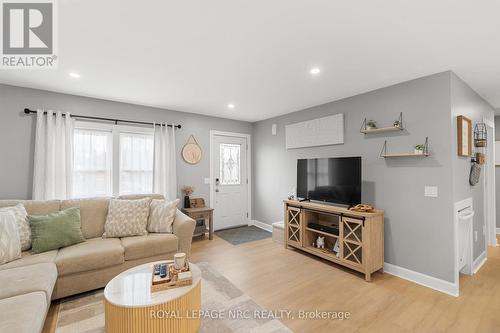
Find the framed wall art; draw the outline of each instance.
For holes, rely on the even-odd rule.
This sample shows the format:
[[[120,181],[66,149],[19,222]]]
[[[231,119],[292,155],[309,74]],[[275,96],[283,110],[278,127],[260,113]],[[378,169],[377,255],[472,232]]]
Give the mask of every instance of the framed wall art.
[[[457,116],[457,126],[458,148],[458,156],[469,157],[472,155],[472,123],[470,119],[464,116]]]

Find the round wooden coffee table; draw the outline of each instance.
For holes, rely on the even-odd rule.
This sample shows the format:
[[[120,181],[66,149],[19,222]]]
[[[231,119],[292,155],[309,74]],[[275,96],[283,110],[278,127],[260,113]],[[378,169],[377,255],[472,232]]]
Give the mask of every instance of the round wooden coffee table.
[[[122,333],[129,332],[134,333],[149,332],[153,333],[160,332],[198,332],[201,322],[200,314],[201,306],[201,272],[195,264],[190,263],[193,279],[192,285],[151,293],[151,282],[153,265],[159,262],[154,262],[135,267],[123,272],[111,280],[106,286],[104,291],[105,301],[105,327],[107,333]]]

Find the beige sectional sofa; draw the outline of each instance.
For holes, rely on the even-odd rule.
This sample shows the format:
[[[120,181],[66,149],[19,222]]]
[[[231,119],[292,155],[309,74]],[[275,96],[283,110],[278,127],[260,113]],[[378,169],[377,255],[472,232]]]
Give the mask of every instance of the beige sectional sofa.
[[[13,206],[21,201],[30,215],[42,215],[73,207],[80,207],[81,229],[86,241],[69,247],[38,254],[32,254],[28,251],[23,253],[22,258],[0,266],[0,333],[12,332],[38,332],[42,330],[46,314],[52,300],[104,287],[114,276],[127,269],[143,263],[172,258],[176,252],[190,253],[192,237],[196,222],[177,210],[173,226],[173,234],[153,234],[122,238],[102,238],[110,198],[94,198],[87,199],[55,201],[0,200],[0,207]],[[128,200],[145,196],[123,196]],[[157,195],[148,195],[154,198],[162,197]]]

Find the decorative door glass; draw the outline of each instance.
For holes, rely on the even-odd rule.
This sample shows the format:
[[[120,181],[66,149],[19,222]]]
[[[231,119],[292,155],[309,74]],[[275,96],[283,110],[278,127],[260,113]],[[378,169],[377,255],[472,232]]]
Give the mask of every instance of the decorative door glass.
[[[241,180],[240,179],[240,155],[241,145],[237,144],[220,144],[220,185],[239,185]]]

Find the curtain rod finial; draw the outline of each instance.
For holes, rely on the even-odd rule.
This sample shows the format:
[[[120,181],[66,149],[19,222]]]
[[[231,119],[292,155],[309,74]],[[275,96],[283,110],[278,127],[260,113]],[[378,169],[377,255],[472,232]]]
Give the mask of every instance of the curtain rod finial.
[[[25,108],[24,111],[25,114],[29,114],[30,112],[29,108]]]

